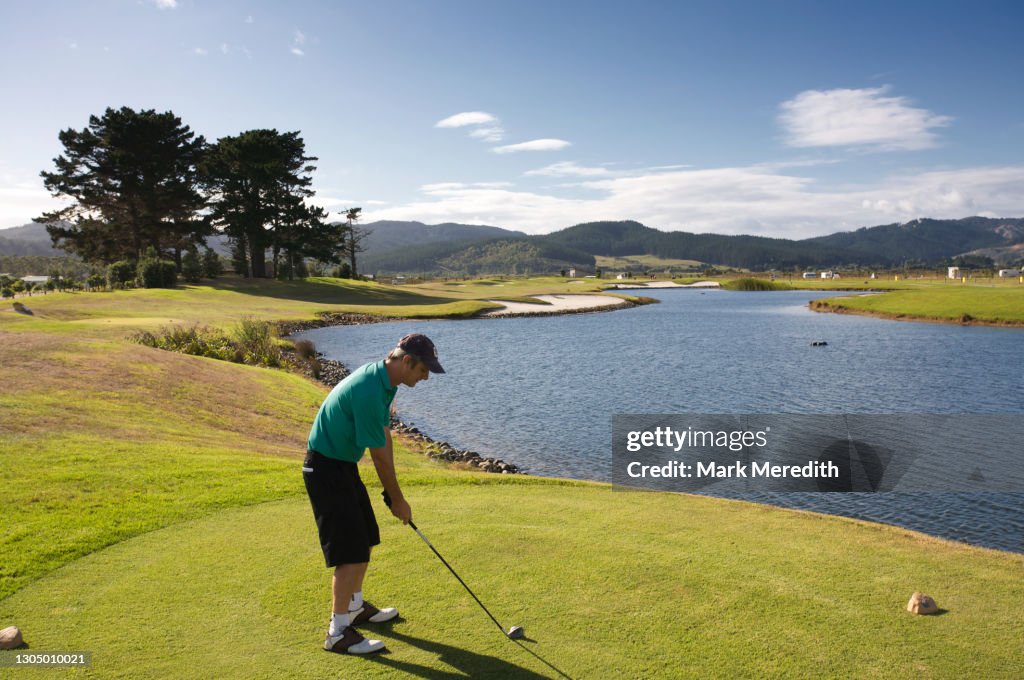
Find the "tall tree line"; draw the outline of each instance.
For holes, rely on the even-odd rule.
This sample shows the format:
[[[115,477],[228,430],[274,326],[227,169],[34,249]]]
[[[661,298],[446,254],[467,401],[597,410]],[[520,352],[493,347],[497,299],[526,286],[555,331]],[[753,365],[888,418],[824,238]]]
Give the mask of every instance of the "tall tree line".
[[[41,172],[45,187],[56,197],[70,199],[65,207],[43,214],[34,221],[45,222],[54,245],[97,265],[126,260],[137,263],[151,249],[157,256],[174,259],[180,268],[182,252],[193,251],[218,230],[230,237],[242,264],[238,273],[252,277],[268,276],[266,252],[271,251],[275,272],[287,271],[292,277],[307,257],[334,264],[349,258],[353,271],[361,237],[354,224],[360,209],[349,209],[346,222],[327,223],[327,211],[309,202],[315,194],[310,187],[317,157],[308,156],[300,133],[263,129],[251,130],[210,143],[198,136],[172,112],[138,111],[125,107],[92,117],[83,130],[68,129],[58,133],[65,152],[54,160],[55,170]]]

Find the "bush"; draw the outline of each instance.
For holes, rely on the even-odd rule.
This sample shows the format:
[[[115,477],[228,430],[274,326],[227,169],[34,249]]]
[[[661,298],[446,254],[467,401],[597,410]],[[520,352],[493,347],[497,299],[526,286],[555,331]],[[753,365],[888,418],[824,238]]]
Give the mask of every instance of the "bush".
[[[11,287],[7,286],[0,289],[0,297],[7,299],[14,297],[14,292]]]
[[[233,339],[244,354],[244,363],[255,365],[280,366],[282,357],[280,349],[274,341],[271,326],[268,322],[244,317],[235,327],[233,333]]]
[[[87,280],[87,284],[90,289],[96,289],[103,288],[106,284],[106,277],[102,275],[98,274],[91,274]]]
[[[106,272],[107,284],[111,289],[122,288],[134,280],[136,273],[136,266],[132,263],[128,261],[119,261],[109,265]]]
[[[317,351],[315,345],[312,341],[305,339],[296,341],[294,344],[296,355],[300,358],[306,360],[316,357]]]
[[[206,278],[216,278],[223,273],[223,264],[219,255],[214,250],[207,248],[203,254],[201,263],[202,271],[202,276]]]
[[[183,327],[165,327],[157,334],[147,331],[139,332],[131,336],[132,340],[149,347],[246,364],[278,367],[283,363],[280,349],[274,340],[270,323],[248,319],[243,319],[230,336],[199,326]]]
[[[137,283],[144,288],[174,288],[176,281],[176,270],[175,263],[171,261],[145,258],[139,262],[137,270]]]
[[[742,291],[764,291],[789,290],[793,287],[783,282],[776,282],[763,279],[749,277],[747,278],[741,278],[730,281],[724,282],[721,287],[729,290]]]
[[[196,252],[192,250],[187,250],[182,258],[182,276],[187,283],[198,283],[202,276],[202,265]]]

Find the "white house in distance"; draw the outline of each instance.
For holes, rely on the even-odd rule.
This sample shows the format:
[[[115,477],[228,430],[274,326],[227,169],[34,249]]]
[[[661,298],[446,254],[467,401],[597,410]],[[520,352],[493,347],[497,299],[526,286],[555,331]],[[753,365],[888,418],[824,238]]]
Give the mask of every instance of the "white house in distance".
[[[1003,269],[998,271],[998,278],[1011,278],[1021,276],[1021,271],[1017,269]]]
[[[801,275],[803,279],[813,279],[817,278],[817,274],[814,272],[805,272]]]
[[[961,278],[960,268],[955,266],[948,267],[948,271],[947,275],[949,279],[957,279]]]
[[[45,284],[49,282],[50,278],[49,276],[31,276],[26,276],[20,278],[26,285]]]

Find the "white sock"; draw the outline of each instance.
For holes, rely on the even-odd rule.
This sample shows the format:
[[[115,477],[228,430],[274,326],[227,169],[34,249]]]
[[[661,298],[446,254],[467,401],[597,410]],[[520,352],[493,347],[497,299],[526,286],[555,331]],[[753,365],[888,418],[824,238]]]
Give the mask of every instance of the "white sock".
[[[340,635],[343,630],[350,625],[350,616],[346,613],[333,613],[330,624],[329,635],[334,636]]]
[[[356,591],[353,595],[349,605],[349,611],[352,612],[359,610],[363,604],[363,595],[362,591]]]

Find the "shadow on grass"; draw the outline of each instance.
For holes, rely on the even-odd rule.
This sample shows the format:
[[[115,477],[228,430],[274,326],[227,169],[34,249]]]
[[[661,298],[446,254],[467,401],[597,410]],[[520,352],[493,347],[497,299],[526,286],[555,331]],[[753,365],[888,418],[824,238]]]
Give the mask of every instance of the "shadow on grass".
[[[467,677],[478,678],[488,677],[530,680],[547,678],[545,676],[497,657],[479,654],[455,647],[406,635],[393,631],[389,631],[389,636],[437,656],[439,661],[452,667],[460,672],[447,672],[432,668],[395,659],[390,655],[378,655],[369,659],[384,666],[416,676],[424,678],[456,679],[463,680]]]
[[[321,281],[290,281],[235,279],[222,279],[213,284],[219,289],[262,297],[329,304],[394,306],[443,304],[461,301],[456,298],[429,296],[411,291],[371,284],[329,283]]]

